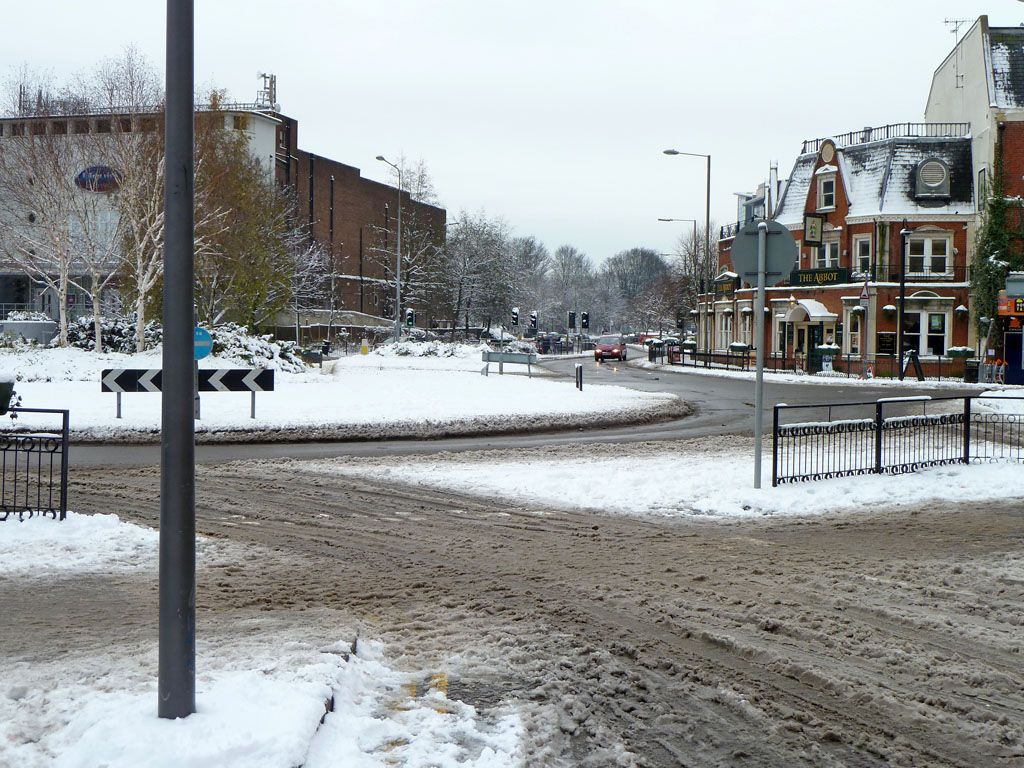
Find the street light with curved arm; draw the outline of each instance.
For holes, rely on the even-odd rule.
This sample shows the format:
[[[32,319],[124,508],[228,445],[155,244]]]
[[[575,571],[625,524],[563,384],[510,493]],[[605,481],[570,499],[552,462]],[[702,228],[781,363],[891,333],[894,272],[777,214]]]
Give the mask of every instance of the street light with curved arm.
[[[706,257],[710,259],[710,189],[711,167],[711,155],[698,153],[685,152],[674,149],[665,149],[662,153],[672,156],[685,156],[702,157],[706,159],[706,217],[705,222],[706,226],[705,241]]]
[[[383,162],[395,169],[398,175],[399,182],[398,195],[397,232],[396,241],[396,265],[395,269],[396,279],[394,337],[396,343],[400,340],[401,322],[401,244],[402,228],[401,224],[402,214],[402,201],[401,197],[403,186],[402,169],[397,165],[389,161],[383,155],[377,155],[376,160]]]

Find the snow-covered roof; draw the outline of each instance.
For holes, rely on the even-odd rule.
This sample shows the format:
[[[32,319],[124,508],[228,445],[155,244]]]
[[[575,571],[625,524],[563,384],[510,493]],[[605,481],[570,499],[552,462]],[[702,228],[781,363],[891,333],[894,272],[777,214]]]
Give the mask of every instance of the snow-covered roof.
[[[840,173],[850,205],[848,217],[877,216],[912,216],[918,214],[973,214],[975,209],[971,165],[971,140],[967,137],[903,137],[870,142],[836,149]],[[806,204],[813,180],[817,154],[807,153],[798,157],[775,219],[787,226],[802,227]],[[915,171],[923,160],[937,158],[948,167],[950,174],[950,194],[948,198],[929,199],[916,197]]]
[[[810,299],[799,299],[794,307],[789,310],[786,315],[787,322],[796,320],[797,321],[802,320],[803,313],[806,313],[807,319],[812,322],[835,320],[838,318],[838,314],[832,312],[822,303],[816,300]]]
[[[1024,28],[1013,27],[990,28],[988,33],[991,67],[991,90],[992,106],[1004,109],[1017,109],[1024,108]]]
[[[775,218],[782,224],[802,226],[805,205],[817,156],[811,152],[798,157],[793,168],[778,206]]]

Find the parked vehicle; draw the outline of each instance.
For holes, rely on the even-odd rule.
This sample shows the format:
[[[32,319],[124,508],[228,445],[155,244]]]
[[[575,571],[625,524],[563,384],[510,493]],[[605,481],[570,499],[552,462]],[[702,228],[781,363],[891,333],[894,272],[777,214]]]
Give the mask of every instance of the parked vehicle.
[[[598,338],[594,347],[595,361],[599,362],[609,358],[623,361],[627,361],[627,349],[625,341],[621,335],[606,335]]]

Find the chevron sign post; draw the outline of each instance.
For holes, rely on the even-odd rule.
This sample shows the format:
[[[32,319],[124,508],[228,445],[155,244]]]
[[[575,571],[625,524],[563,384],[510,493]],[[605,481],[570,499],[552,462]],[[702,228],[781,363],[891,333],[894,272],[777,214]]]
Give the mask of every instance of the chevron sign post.
[[[198,374],[198,388],[200,392],[251,392],[251,408],[250,417],[255,419],[255,398],[256,392],[274,391],[274,371],[263,369],[199,369]],[[106,369],[101,372],[101,392],[115,392],[117,396],[117,418],[121,418],[121,394],[128,392],[161,392],[162,371],[158,369]]]

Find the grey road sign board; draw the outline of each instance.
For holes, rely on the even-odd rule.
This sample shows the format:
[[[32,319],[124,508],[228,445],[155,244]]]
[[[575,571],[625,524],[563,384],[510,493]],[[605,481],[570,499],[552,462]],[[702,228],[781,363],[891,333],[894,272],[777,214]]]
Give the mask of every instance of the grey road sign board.
[[[789,277],[798,257],[798,252],[795,241],[787,228],[776,221],[768,221],[766,246],[765,279],[766,285],[776,285]],[[732,243],[731,254],[734,269],[746,282],[757,285],[758,235],[758,219],[744,225],[737,233]]]

